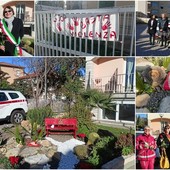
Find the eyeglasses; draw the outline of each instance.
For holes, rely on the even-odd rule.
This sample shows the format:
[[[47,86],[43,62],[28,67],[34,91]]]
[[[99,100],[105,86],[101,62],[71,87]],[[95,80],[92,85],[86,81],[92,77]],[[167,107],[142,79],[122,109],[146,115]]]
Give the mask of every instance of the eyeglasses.
[[[166,129],[170,129],[170,128],[164,128]]]
[[[11,12],[11,10],[7,10],[9,11],[4,11],[5,14],[9,12]]]

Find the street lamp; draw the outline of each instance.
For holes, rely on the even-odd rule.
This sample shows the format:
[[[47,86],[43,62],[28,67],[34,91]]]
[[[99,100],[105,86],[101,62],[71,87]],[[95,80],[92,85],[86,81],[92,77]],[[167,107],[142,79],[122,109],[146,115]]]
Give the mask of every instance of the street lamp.
[[[161,133],[163,129],[162,121],[162,117],[165,115],[162,113],[161,113],[159,115],[161,119]]]

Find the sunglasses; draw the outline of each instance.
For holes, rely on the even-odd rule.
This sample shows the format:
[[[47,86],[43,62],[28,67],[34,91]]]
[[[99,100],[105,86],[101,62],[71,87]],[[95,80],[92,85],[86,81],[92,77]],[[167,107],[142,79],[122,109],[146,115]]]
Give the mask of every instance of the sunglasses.
[[[9,12],[13,12],[10,10],[6,11],[4,11],[5,14]]]

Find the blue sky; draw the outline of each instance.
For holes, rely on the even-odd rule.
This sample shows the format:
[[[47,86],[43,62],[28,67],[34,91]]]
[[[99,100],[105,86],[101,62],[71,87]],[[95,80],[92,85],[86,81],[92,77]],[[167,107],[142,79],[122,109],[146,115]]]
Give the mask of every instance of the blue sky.
[[[14,57],[9,58],[9,57],[4,58],[0,57],[0,62],[4,62],[12,64],[21,66],[26,67],[22,64],[24,63],[19,62],[17,56],[16,58]],[[26,72],[26,69],[25,70]]]
[[[139,115],[140,115],[141,118],[147,118],[147,114],[140,114],[136,114],[137,118],[138,116]]]

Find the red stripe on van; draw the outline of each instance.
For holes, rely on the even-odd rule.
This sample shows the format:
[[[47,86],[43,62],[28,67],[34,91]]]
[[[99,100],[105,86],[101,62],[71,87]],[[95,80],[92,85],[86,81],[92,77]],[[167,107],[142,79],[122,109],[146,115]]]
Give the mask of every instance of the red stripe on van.
[[[14,100],[10,101],[5,101],[1,102],[0,100],[0,105],[5,104],[15,103],[22,102],[26,102],[26,100]]]

